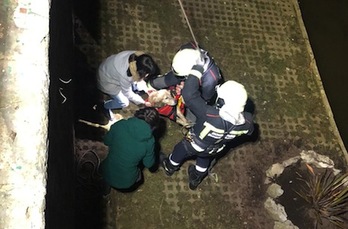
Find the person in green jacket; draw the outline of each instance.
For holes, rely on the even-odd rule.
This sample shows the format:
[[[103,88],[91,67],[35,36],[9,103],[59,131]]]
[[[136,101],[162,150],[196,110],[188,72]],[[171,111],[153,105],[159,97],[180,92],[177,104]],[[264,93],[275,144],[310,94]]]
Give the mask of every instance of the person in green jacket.
[[[108,146],[109,152],[105,160],[101,164],[101,173],[106,183],[113,188],[123,192],[128,192],[136,190],[143,182],[143,177],[141,169],[143,166],[150,169],[155,163],[155,140],[153,132],[156,129],[160,119],[157,109],[150,107],[146,107],[136,111],[133,118],[123,119],[113,124],[107,133],[104,138],[104,144]]]

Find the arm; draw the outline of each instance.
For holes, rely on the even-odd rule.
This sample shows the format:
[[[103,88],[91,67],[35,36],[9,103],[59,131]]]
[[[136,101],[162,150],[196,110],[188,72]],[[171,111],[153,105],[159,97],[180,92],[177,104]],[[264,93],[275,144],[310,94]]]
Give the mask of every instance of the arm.
[[[143,98],[139,95],[133,92],[131,85],[129,88],[123,88],[122,86],[122,92],[129,100],[137,105],[142,104],[146,103],[145,102]]]
[[[201,96],[201,94],[199,90],[200,84],[200,83],[199,79],[201,74],[202,74],[203,68],[202,66],[197,66],[197,65],[193,67],[193,69],[192,74],[189,75],[185,82],[184,87],[182,90],[182,94],[185,105],[186,106],[191,110],[196,117],[198,117],[203,114],[205,115],[205,112],[201,112],[205,110],[207,106],[205,101]],[[197,70],[194,68],[198,68]]]
[[[208,102],[215,102],[210,100],[215,97],[216,91],[216,85],[217,85],[222,81],[222,77],[220,71],[220,70],[213,60],[211,58],[211,63],[210,63],[208,68],[203,74],[201,80],[202,93],[202,97]]]
[[[242,112],[243,118],[244,116],[245,122],[242,124],[234,125],[232,132],[236,137],[240,136],[245,135],[251,136],[253,133],[255,128],[253,120],[253,116],[251,113],[247,112]]]
[[[108,131],[104,137],[104,143],[106,146],[110,146],[112,144],[113,140],[113,135],[114,131],[116,131],[117,126],[121,124],[118,123],[116,123],[112,125],[109,131]]]
[[[253,134],[254,130],[254,128],[253,115],[251,113],[247,112],[243,112],[243,113],[245,120],[245,124],[248,130],[247,136],[248,134],[249,136]]]
[[[137,105],[142,104],[146,103],[145,102],[140,95],[136,94],[132,89],[132,82],[129,81],[125,79],[121,79],[120,81],[121,89],[122,92],[129,100]]]
[[[171,71],[168,72],[162,76],[157,77],[149,80],[150,86],[157,90],[166,88],[179,84],[182,80],[175,76],[173,72]]]
[[[154,149],[155,145],[155,142],[153,137],[148,143],[147,150],[146,148],[146,153],[142,161],[143,161],[143,165],[147,168],[151,168],[154,165],[155,161]]]
[[[112,138],[112,135],[110,131],[108,131],[104,137],[104,144],[107,146],[109,146],[112,141],[111,142]]]
[[[202,77],[202,81],[201,82],[202,84],[201,89],[202,93],[202,97],[205,101],[210,102],[210,101],[214,96],[216,92],[215,88],[217,84],[213,80],[208,78],[209,77]]]

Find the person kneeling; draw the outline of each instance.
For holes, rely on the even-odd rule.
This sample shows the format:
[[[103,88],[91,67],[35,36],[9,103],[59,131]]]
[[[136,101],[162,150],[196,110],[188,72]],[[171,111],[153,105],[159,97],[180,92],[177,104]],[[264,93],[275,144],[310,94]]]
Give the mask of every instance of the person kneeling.
[[[141,169],[142,166],[150,169],[155,163],[155,140],[153,132],[156,129],[160,119],[158,112],[154,107],[146,107],[136,111],[133,117],[121,120],[112,125],[110,129],[107,133],[104,139],[104,144],[109,147],[109,151],[107,157],[101,164],[101,173],[106,184],[122,192],[128,192],[135,191],[143,182],[143,177]]]

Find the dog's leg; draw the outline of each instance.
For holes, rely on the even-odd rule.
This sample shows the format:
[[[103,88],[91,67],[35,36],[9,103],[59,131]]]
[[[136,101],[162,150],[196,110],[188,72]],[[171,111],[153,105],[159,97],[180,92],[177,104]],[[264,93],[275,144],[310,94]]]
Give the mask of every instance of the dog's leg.
[[[85,120],[79,119],[78,121],[82,123],[84,123],[90,126],[96,127],[98,128],[102,128],[106,130],[109,130],[111,126],[111,121],[109,121],[109,123],[105,125],[103,125],[91,122]]]
[[[190,128],[192,125],[192,123],[191,123],[186,119],[184,115],[181,111],[181,110],[179,106],[176,106],[176,113],[177,117],[176,118],[176,122],[186,128]]]
[[[85,120],[79,119],[77,120],[80,122],[87,124],[87,125],[99,128],[102,128],[106,130],[110,130],[111,126],[111,125],[120,120],[123,119],[123,116],[119,114],[115,114],[114,117],[114,121],[109,121],[108,124],[104,125],[103,125],[96,123],[90,122]]]

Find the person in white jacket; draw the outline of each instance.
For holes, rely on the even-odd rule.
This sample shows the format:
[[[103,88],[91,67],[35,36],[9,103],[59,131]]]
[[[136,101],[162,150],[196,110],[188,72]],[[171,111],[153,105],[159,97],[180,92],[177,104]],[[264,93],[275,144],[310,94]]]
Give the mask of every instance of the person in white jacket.
[[[110,99],[104,102],[102,109],[103,109],[104,113],[109,120],[112,120],[113,114],[111,110],[114,109],[121,109],[127,107],[130,101],[137,105],[143,104],[146,106],[152,106],[147,102],[145,102],[143,98],[132,90],[132,84],[135,82],[139,82],[158,74],[159,68],[151,56],[142,52],[127,50],[110,56],[101,63],[98,70],[97,79],[97,86],[99,90],[108,95]]]

